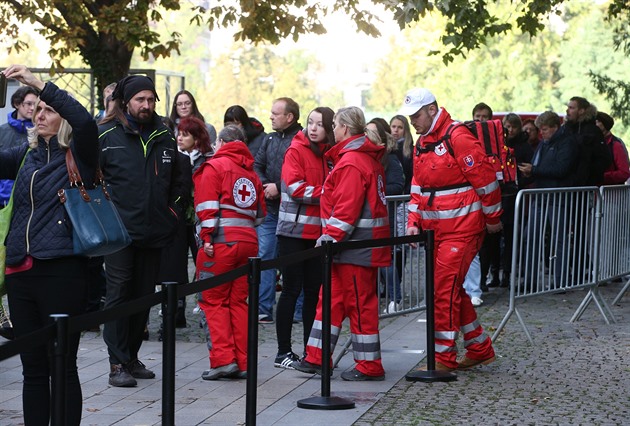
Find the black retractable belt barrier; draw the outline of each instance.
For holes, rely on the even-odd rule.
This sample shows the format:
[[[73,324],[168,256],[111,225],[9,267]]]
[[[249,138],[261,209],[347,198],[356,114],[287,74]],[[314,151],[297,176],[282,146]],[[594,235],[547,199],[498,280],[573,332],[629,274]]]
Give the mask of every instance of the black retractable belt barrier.
[[[247,374],[246,397],[246,426],[254,426],[256,423],[257,378],[258,338],[258,319],[259,297],[259,287],[261,280],[261,257],[251,257],[249,260],[248,285],[249,284],[248,309],[248,336],[247,359]]]
[[[412,381],[433,382],[438,381],[445,382],[457,380],[457,374],[447,371],[439,371],[435,370],[435,343],[434,304],[434,245],[435,241],[434,236],[434,231],[429,230],[425,232],[425,244],[426,282],[426,313],[427,319],[426,323],[427,347],[427,371],[416,370],[409,373],[405,376],[407,381]]]
[[[68,322],[69,316],[66,314],[54,314],[49,316],[55,321],[56,329],[56,334],[52,343],[53,368],[52,381],[52,401],[51,426],[64,426],[66,423],[66,399],[68,344]]]
[[[167,426],[173,426],[175,422],[175,360],[176,356],[175,351],[175,319],[178,306],[177,287],[178,283],[174,282],[164,282],[161,284],[163,297],[162,302],[163,358],[162,373],[163,377],[162,382],[162,425]]]
[[[322,244],[324,248],[323,269],[322,298],[322,363],[321,386],[321,397],[312,397],[300,400],[297,403],[298,408],[327,410],[350,409],[356,408],[354,402],[344,398],[330,396],[331,350],[331,338],[330,334],[331,326],[331,285],[332,263],[332,241],[326,241]]]

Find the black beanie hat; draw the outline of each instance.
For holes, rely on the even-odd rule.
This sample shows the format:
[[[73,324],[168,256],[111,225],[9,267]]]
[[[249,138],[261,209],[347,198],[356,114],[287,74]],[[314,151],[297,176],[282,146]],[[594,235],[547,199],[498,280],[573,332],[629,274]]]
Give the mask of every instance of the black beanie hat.
[[[614,125],[614,119],[609,115],[605,113],[601,112],[597,112],[596,119],[597,120],[601,122],[606,130],[610,131]]]
[[[159,101],[159,98],[155,89],[155,85],[151,78],[143,75],[131,75],[126,77],[125,77],[119,81],[112,95],[112,99],[122,99],[125,104],[128,103],[131,98],[141,91],[146,90],[152,91],[157,101]]]

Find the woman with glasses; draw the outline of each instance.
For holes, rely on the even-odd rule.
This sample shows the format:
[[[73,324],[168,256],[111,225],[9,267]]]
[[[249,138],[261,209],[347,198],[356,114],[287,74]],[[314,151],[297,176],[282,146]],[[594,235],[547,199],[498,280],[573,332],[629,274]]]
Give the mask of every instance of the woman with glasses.
[[[175,95],[169,119],[175,124],[175,134],[177,137],[179,122],[182,118],[193,116],[205,123],[205,119],[199,110],[195,99],[192,94],[187,90],[181,90]],[[216,141],[217,133],[215,128],[211,123],[206,123],[206,127],[212,144]]]

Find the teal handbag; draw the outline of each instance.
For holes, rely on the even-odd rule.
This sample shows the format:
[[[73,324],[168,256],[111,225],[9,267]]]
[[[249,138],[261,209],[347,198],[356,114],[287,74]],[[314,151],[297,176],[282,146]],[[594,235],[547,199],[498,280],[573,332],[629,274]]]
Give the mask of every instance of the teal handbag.
[[[86,189],[81,178],[70,149],[66,153],[66,163],[72,188],[59,190],[58,195],[72,223],[73,231],[73,250],[75,255],[94,257],[112,254],[130,245],[132,241],[112,201],[99,169],[96,174],[98,183],[94,189]]]

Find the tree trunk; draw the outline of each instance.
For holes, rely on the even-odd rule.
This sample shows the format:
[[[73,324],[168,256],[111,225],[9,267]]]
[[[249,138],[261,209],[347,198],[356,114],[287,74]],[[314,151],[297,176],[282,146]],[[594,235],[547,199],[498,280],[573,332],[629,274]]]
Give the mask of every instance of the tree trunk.
[[[104,33],[99,33],[97,39],[88,41],[85,45],[80,48],[81,55],[93,71],[97,89],[97,97],[98,105],[103,105],[102,93],[104,87],[113,82],[117,82],[128,74],[131,60],[133,52],[133,48],[112,36]]]

